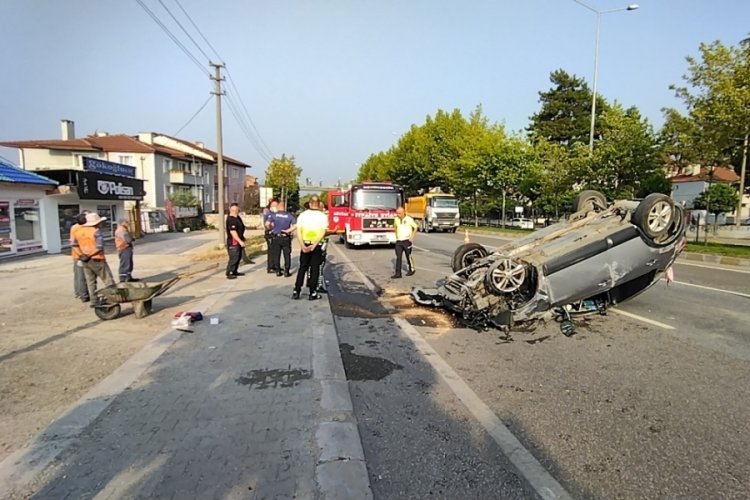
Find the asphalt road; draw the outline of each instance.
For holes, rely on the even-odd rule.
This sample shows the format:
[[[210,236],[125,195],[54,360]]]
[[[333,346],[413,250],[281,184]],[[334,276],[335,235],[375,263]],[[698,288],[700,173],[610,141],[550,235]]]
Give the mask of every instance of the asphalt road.
[[[449,435],[440,449],[454,456],[482,457],[501,481],[512,477],[502,454],[494,454],[486,435],[444,386],[385,311],[373,313],[359,276],[347,272],[347,259],[380,288],[378,303],[389,302],[417,331],[548,470],[575,498],[750,498],[750,306],[750,274],[744,271],[683,263],[676,265],[676,282],[668,286],[664,281],[604,317],[595,317],[580,325],[576,337],[563,337],[554,323],[540,325],[533,333],[514,333],[509,341],[493,331],[477,332],[459,327],[449,315],[412,306],[406,294],[412,286],[429,286],[449,272],[450,255],[463,238],[459,235],[418,234],[415,255],[417,275],[392,281],[394,254],[390,248],[345,249],[340,244],[330,251],[329,279],[341,282],[331,295],[342,304],[350,303],[346,322],[339,318],[340,338],[357,352],[398,364],[401,368],[377,382],[350,382],[376,498],[429,491],[439,474],[412,467],[400,467],[435,442],[413,430],[439,419],[442,432],[457,432],[455,452]],[[390,427],[384,416],[398,415],[412,398],[423,398],[427,392],[431,406],[417,405],[420,411]],[[497,491],[470,488],[462,492],[464,498],[501,497]],[[491,246],[502,244],[500,238],[471,236],[472,240]],[[387,471],[388,487],[377,482],[381,471]],[[467,432],[474,437],[468,449],[465,438]],[[456,431],[445,422],[461,423]],[[387,383],[398,380],[398,392]],[[447,492],[461,494],[461,487]]]

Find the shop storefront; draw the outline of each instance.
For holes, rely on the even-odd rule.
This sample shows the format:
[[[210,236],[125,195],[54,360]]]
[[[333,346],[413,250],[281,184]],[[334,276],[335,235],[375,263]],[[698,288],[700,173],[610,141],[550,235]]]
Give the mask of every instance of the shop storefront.
[[[10,165],[0,163],[0,258],[13,255],[34,253],[45,251],[49,243],[46,236],[50,223],[43,203],[47,190],[53,189],[57,185],[54,181],[39,175],[19,169]]]
[[[46,171],[45,175],[61,183],[56,192],[50,196],[57,214],[58,228],[56,236],[58,244],[58,251],[69,246],[69,233],[77,215],[83,212],[95,212],[108,220],[100,226],[106,240],[113,238],[118,220],[130,217],[125,208],[125,201],[142,201],[144,193],[142,180],[134,178],[135,169],[129,166],[95,159],[83,158],[84,170],[64,170]]]

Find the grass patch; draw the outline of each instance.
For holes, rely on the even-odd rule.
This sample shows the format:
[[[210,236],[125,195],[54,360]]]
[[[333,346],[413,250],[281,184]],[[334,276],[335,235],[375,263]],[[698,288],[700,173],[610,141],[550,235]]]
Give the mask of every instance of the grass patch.
[[[463,232],[466,230],[473,232],[499,234],[505,234],[509,235],[520,236],[528,234],[535,230],[530,229],[526,229],[507,227],[499,227],[481,226],[477,227],[471,226],[467,226],[461,225],[458,230],[459,232]]]
[[[265,239],[263,235],[257,235],[251,237],[246,240],[246,253],[249,258],[253,258],[261,255],[265,252],[264,247],[265,243]],[[210,261],[223,259],[227,259],[227,250],[224,248],[219,248],[215,247],[204,251],[203,251],[193,256],[193,261]]]
[[[696,253],[711,254],[743,258],[750,258],[750,246],[723,244],[709,242],[706,246],[702,243],[688,243],[685,249],[686,252]]]

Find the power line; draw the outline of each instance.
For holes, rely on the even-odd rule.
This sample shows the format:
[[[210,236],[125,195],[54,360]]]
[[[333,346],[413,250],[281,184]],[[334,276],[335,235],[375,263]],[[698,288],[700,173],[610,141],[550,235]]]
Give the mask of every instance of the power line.
[[[230,72],[227,69],[226,73],[228,77],[229,81],[237,96],[244,111],[246,116],[250,123],[265,151],[268,155],[272,157],[274,156],[270,149],[267,145],[263,139],[256,126],[251,116],[246,107],[238,88],[235,84]]]
[[[184,8],[179,0],[174,0],[183,13],[187,18],[198,33],[208,46],[213,52],[219,60],[223,60],[222,59],[216,50],[213,46],[204,35],[197,25],[190,16]]]
[[[206,100],[201,106],[188,120],[179,130],[172,135],[176,136],[190,124],[203,110],[213,97],[214,96],[210,95]]]
[[[202,72],[208,76],[211,74],[190,51],[186,48],[158,18],[143,2],[142,0],[135,0],[152,19],[169,37],[196,65]]]
[[[230,111],[234,117],[244,134],[256,151],[264,161],[269,162],[272,160],[264,151],[250,131],[246,123],[240,113],[234,101],[228,92],[225,96]]]
[[[203,55],[210,63],[210,58],[208,55],[203,49],[195,40],[180,22],[174,15],[168,7],[164,4],[163,0],[158,0],[158,1],[183,32],[192,42],[195,46]]]
[[[273,157],[271,150],[267,145],[264,140],[253,120],[236,85],[228,68],[225,68],[225,72],[245,114],[253,130],[257,136],[264,151],[268,156]],[[174,0],[177,5],[193,27],[213,53],[219,60],[223,61],[223,59],[215,48],[203,33],[183,6],[179,0]],[[204,51],[199,48],[206,58],[210,59]],[[175,19],[183,30],[187,33],[180,23]],[[196,41],[188,34],[195,45]],[[163,0],[158,0],[163,5]],[[169,11],[165,5],[165,10]]]

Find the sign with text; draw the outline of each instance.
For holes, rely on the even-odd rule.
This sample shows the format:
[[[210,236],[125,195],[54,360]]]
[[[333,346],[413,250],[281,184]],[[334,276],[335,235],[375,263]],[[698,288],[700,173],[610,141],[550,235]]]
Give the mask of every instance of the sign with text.
[[[83,164],[84,170],[102,174],[115,175],[129,177],[135,177],[136,173],[135,167],[88,157],[83,157]]]
[[[133,179],[110,175],[101,174],[92,172],[79,172],[77,189],[80,199],[99,200],[143,200],[143,181],[137,179]]]

